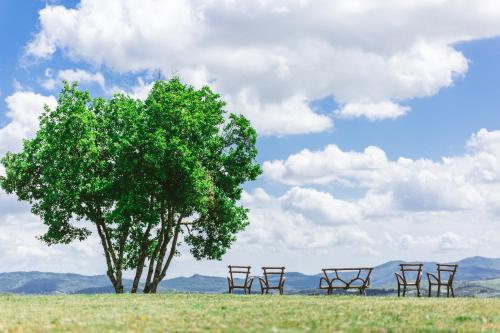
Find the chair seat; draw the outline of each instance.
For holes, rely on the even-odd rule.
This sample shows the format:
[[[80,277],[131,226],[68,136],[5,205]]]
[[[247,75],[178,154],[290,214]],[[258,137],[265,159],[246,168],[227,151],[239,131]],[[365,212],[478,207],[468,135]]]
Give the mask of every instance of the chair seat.
[[[449,281],[434,281],[436,280],[432,281],[431,280],[430,284],[435,285],[448,285],[449,283]]]

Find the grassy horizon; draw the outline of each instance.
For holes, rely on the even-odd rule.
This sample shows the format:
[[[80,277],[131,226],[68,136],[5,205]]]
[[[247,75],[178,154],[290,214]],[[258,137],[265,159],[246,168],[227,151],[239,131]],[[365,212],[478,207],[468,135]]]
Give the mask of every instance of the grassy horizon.
[[[0,295],[0,331],[5,332],[138,332],[142,331],[151,332],[409,332],[489,332],[500,331],[500,299],[457,298],[453,299],[437,298],[414,298],[339,296],[217,295],[179,294],[135,295],[126,294],[122,295],[62,295],[40,296]]]

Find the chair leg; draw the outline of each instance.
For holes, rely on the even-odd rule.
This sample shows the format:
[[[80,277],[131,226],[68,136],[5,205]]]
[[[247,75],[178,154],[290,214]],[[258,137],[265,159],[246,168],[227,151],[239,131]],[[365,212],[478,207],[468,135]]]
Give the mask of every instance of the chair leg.
[[[398,290],[397,288],[398,292],[398,297],[400,297],[400,291],[401,287],[400,289],[400,284],[398,284]]]
[[[450,285],[451,294],[453,298],[455,297],[454,293],[453,286]]]
[[[441,287],[440,283],[439,285],[438,283],[437,296],[438,297],[440,297]]]
[[[428,291],[428,297],[431,297],[431,288],[432,286],[429,282]]]
[[[447,288],[447,297],[450,297],[450,290],[448,285]]]
[[[417,293],[417,297],[420,297],[421,296],[420,292],[420,288],[419,285],[416,285]]]
[[[403,297],[405,297],[406,293],[406,285],[404,285],[403,288]]]

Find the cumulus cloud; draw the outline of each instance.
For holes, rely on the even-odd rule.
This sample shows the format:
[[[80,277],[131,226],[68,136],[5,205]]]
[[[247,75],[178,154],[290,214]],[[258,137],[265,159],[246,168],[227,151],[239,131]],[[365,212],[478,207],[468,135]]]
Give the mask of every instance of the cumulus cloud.
[[[44,233],[46,228],[40,221],[25,208],[25,212],[12,210],[6,214],[0,214],[0,250],[2,254],[0,261],[0,271],[31,271],[36,270],[58,272],[84,272],[88,274],[102,274],[105,270],[105,264],[103,260],[98,237],[92,236],[84,242],[75,242],[69,245],[62,245],[48,246],[36,238]],[[0,208],[9,202],[2,197],[0,191]]]
[[[336,114],[345,117],[366,117],[371,120],[401,117],[410,110],[399,102],[413,98],[433,95],[442,88],[452,85],[456,77],[464,76],[468,68],[468,61],[453,45],[458,42],[500,35],[500,10],[494,0],[482,2],[481,6],[468,1],[326,1],[227,1],[187,0],[171,2],[151,1],[112,1],[82,0],[76,8],[50,5],[39,12],[40,30],[26,47],[26,55],[44,60],[59,50],[72,59],[81,60],[96,66],[104,66],[118,72],[133,72],[159,69],[168,74],[179,74],[195,85],[209,84],[230,100],[234,112],[242,112],[255,122],[259,131],[266,135],[276,135],[321,132],[332,127],[331,117],[315,113],[308,105],[312,101],[332,94],[341,106]]]
[[[352,151],[346,152],[342,151],[338,146],[331,144],[320,151],[313,151],[305,149],[298,153],[291,155],[285,160],[266,161],[263,165],[264,174],[267,178],[279,181],[288,185],[315,184],[327,184],[333,182],[338,182],[345,185],[360,186],[368,186],[385,180],[391,173],[387,174],[391,166],[384,151],[378,147],[372,146],[367,147],[363,152],[356,152]]]
[[[250,209],[250,217],[251,223],[247,230],[239,237],[241,242],[250,246],[254,244],[263,245],[283,250],[298,249],[320,249],[335,246],[342,246],[351,247],[359,245],[370,246],[373,242],[370,236],[357,224],[361,217],[361,212],[356,203],[335,199],[331,194],[311,189],[294,187],[281,196],[277,197],[270,195],[262,188],[258,188],[252,193],[244,192],[241,203]]]
[[[341,117],[344,118],[358,118],[363,116],[371,120],[376,120],[392,118],[397,118],[401,116],[406,114],[411,108],[403,106],[397,104],[390,101],[384,101],[386,102],[370,103],[349,103],[343,106],[335,112]]]
[[[477,232],[481,230],[492,230],[500,218],[488,212],[477,210],[438,210],[405,211],[393,205],[398,202],[391,196],[370,191],[360,198],[347,200],[336,198],[331,193],[304,187],[293,187],[280,195],[272,195],[261,188],[243,194],[241,203],[250,209],[250,225],[240,236],[229,256],[236,253],[241,257],[245,257],[244,253],[260,253],[274,258],[277,253],[287,257],[300,258],[300,266],[311,270],[321,265],[343,262],[347,264],[358,263],[364,265],[371,263],[381,263],[389,258],[407,260],[427,260],[450,261],[474,254],[489,256],[500,244],[498,232]],[[248,258],[254,262],[256,258]]]
[[[46,96],[36,93],[24,91],[17,91],[12,95],[8,96],[5,100],[8,110],[6,114],[9,121],[7,125],[0,129],[0,156],[5,154],[8,151],[18,151],[22,146],[22,140],[33,136],[38,126],[38,118],[46,105],[51,108],[55,108],[57,104],[55,96]]]
[[[421,211],[450,210],[479,210],[496,211],[498,195],[500,188],[500,131],[489,131],[482,129],[467,142],[468,152],[462,156],[446,157],[437,162],[426,159],[413,160],[402,157],[393,161],[389,160],[383,150],[377,147],[368,147],[363,152],[343,151],[335,145],[329,145],[319,152],[306,149],[283,160],[268,161],[263,164],[264,174],[268,179],[291,185],[317,184],[324,185],[332,183],[350,187],[364,189],[366,193],[363,203],[368,209],[375,202],[384,207],[394,207],[389,212],[395,209]]]
[[[46,79],[42,83],[42,87],[48,90],[53,90],[61,84],[63,80],[70,82],[77,82],[81,84],[98,84],[102,90],[105,90],[105,79],[101,72],[92,73],[88,71],[80,69],[73,69],[59,70],[55,76],[50,68],[45,71]]]

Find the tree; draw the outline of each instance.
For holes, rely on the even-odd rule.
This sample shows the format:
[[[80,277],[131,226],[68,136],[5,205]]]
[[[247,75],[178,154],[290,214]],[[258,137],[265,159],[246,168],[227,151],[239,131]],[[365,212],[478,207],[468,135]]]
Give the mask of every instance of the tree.
[[[65,84],[59,96],[57,109],[51,110],[46,106],[40,120],[40,127],[34,139],[25,140],[21,153],[9,153],[1,159],[7,175],[0,179],[0,186],[8,193],[15,193],[19,199],[30,203],[34,214],[39,216],[48,229],[40,238],[48,244],[66,244],[76,240],[85,240],[94,229],[100,237],[107,265],[107,274],[117,293],[123,293],[122,274],[124,270],[136,270],[131,292],[135,293],[139,289],[141,277],[145,274],[144,293],[154,293],[167,271],[182,241],[188,245],[193,256],[198,259],[220,259],[235,240],[235,235],[248,225],[248,211],[238,203],[242,192],[242,183],[258,178],[262,170],[256,160],[256,132],[244,116],[226,113],[223,100],[206,86],[198,90],[175,78],[169,81],[157,81],[144,102],[119,93],[109,100],[101,98],[91,99],[88,92],[78,90],[77,84]]]

